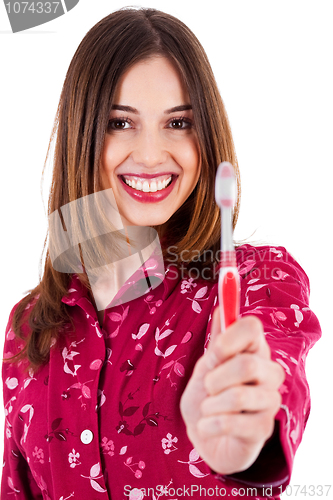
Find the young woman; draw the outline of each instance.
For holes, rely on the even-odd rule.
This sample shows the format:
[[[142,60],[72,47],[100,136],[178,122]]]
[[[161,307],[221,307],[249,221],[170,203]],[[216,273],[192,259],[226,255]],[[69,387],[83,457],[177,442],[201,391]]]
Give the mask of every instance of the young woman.
[[[220,226],[219,210],[213,197],[217,164],[225,160],[233,164],[239,185],[238,167],[227,116],[205,53],[192,32],[176,18],[152,9],[124,9],[107,16],[88,32],[74,55],[63,87],[54,132],[56,139],[53,180],[49,203],[50,239],[42,281],[11,311],[4,348],[5,451],[1,493],[3,498],[34,499],[122,499],[239,496],[246,498],[278,497],[290,480],[294,455],[302,436],[310,408],[309,392],[304,373],[305,355],[320,335],[319,323],[308,307],[309,287],[307,275],[283,247],[238,246],[237,255],[241,284],[241,317],[221,336],[217,298],[217,272]],[[121,277],[122,263],[103,274],[104,257],[122,241],[121,230],[107,238],[91,238],[90,254],[98,254],[99,272],[88,266],[80,225],[94,227],[96,210],[81,209],[78,200],[98,200],[102,193],[110,193],[126,230],[150,228],[158,233],[163,251],[163,273],[158,267],[158,247],[150,254],[151,271],[146,289],[137,292],[141,274],[132,261]],[[70,230],[72,246],[61,263],[70,267],[62,270],[51,247],[58,232]],[[235,226],[239,208],[239,198],[234,213]],[[59,213],[62,227],[54,225]]]

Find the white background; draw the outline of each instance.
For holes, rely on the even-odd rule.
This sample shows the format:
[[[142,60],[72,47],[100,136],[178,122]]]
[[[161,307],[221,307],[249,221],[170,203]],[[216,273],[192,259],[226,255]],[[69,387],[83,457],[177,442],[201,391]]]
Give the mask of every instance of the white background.
[[[235,238],[247,239],[257,230],[250,239],[285,246],[306,270],[311,282],[311,307],[320,319],[324,335],[308,356],[307,373],[312,396],[312,410],[303,439],[296,456],[291,485],[322,485],[333,484],[332,435],[332,330],[331,326],[332,290],[330,286],[332,270],[332,236],[333,102],[332,93],[333,5],[331,1],[265,0],[206,0],[200,3],[189,0],[146,0],[141,6],[158,8],[179,18],[196,34],[206,50],[215,74],[230,120],[242,177],[242,206]],[[38,283],[39,263],[46,231],[46,214],[48,184],[46,175],[43,206],[40,184],[43,165],[57,105],[67,68],[79,43],[87,31],[104,16],[117,9],[130,4],[124,1],[97,0],[80,0],[79,4],[67,14],[49,23],[20,33],[12,34],[3,1],[0,5],[0,45],[1,63],[0,98],[1,232],[1,273],[0,339],[3,345],[5,327],[11,308],[26,292]],[[308,498],[299,493],[294,486],[289,491],[289,498]],[[333,498],[333,486],[329,495],[322,498]]]

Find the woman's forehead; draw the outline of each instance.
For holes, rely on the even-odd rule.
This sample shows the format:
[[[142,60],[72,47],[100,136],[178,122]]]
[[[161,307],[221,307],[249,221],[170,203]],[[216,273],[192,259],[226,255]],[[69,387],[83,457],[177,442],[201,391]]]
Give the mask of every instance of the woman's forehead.
[[[124,105],[130,105],[137,109],[146,108],[150,105],[155,108],[161,108],[165,111],[182,104],[190,104],[190,99],[186,88],[178,71],[173,63],[165,57],[161,56],[155,56],[138,62],[129,68],[120,79],[116,89],[114,103]]]

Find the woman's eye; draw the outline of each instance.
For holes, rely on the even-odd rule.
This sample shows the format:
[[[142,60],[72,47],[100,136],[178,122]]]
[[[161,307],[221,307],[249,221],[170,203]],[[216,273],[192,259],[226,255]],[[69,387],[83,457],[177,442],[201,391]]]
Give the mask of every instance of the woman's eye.
[[[120,119],[115,119],[109,120],[108,127],[109,130],[123,130],[127,129],[131,127],[129,120],[122,119],[118,118]]]
[[[170,128],[177,130],[177,129],[180,130],[191,128],[192,124],[192,123],[189,119],[179,118],[175,118],[177,119],[172,119],[169,123]]]

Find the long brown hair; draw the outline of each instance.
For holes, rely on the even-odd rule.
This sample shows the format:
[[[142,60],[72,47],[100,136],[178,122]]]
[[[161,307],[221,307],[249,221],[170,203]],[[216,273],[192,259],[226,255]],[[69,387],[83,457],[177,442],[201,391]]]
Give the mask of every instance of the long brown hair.
[[[220,161],[229,161],[234,167],[237,179],[238,195],[233,221],[235,227],[238,215],[240,199],[240,176],[231,131],[227,116],[210,64],[203,48],[193,33],[177,18],[157,10],[148,8],[125,8],[108,15],[95,25],[82,40],[71,62],[64,83],[47,154],[48,159],[52,143],[56,137],[52,180],[48,208],[49,215],[70,202],[102,190],[100,168],[104,140],[117,82],[128,68],[138,62],[157,55],[165,56],[176,65],[188,90],[192,106],[201,159],[201,174],[196,187],[185,202],[170,219],[157,229],[164,242],[163,248],[164,256],[168,260],[168,250],[171,244],[178,263],[184,249],[188,257],[202,255],[196,267],[205,265],[205,251],[211,250],[214,260],[219,248],[220,228],[220,211],[215,203],[214,190],[216,170]],[[37,368],[48,360],[51,342],[58,338],[64,324],[71,322],[68,306],[60,300],[66,294],[71,274],[57,271],[52,265],[49,248],[47,249],[43,276],[38,284],[18,305],[13,316],[12,327],[17,337],[26,340],[25,344],[16,359],[26,358],[32,368]],[[82,273],[79,278],[89,288],[87,277]],[[26,333],[24,322],[28,324],[30,333]],[[33,308],[26,309],[33,302]]]

